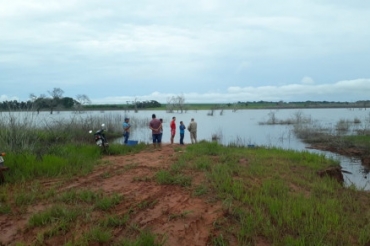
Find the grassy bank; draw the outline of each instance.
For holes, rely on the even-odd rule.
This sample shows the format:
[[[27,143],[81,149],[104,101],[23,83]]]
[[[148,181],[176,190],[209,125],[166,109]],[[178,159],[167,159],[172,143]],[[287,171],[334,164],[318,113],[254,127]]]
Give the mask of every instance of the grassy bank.
[[[350,188],[344,188],[331,178],[321,178],[315,173],[327,166],[338,165],[335,161],[314,154],[276,149],[228,147],[213,143],[203,142],[196,145],[188,145],[185,152],[179,147],[178,158],[169,168],[158,170],[154,176],[143,178],[135,182],[147,182],[154,181],[162,185],[177,185],[189,190],[193,195],[213,204],[221,202],[223,206],[223,215],[214,222],[209,245],[256,245],[262,243],[266,245],[365,245],[370,242],[370,216],[368,208],[370,198],[368,193]],[[55,191],[67,184],[71,176],[78,177],[84,174],[66,169],[66,173],[56,172],[52,187],[41,187],[38,179],[31,179],[20,182],[13,182],[0,187],[0,215],[16,216],[27,213],[38,204],[50,204],[39,211],[34,211],[28,222],[30,228],[40,228],[39,243],[46,239],[63,234],[72,236],[74,228],[83,224],[89,228],[81,235],[72,237],[78,240],[65,245],[90,245],[94,243],[110,245],[115,241],[116,245],[155,245],[155,236],[141,227],[131,229],[139,236],[132,243],[148,239],[148,243],[138,244],[125,244],[122,239],[116,242],[112,235],[114,228],[134,225],[129,214],[117,216],[114,208],[123,201],[121,194],[112,193],[108,194],[90,190],[66,190],[60,193]],[[87,148],[85,153],[96,153],[84,164],[92,168],[97,164],[97,153]],[[103,220],[96,221],[92,218],[95,213],[106,214]],[[39,173],[39,179],[44,180],[50,173]],[[138,145],[136,151],[146,147]],[[206,178],[194,180],[200,175]],[[185,211],[181,216],[186,217]]]
[[[263,242],[267,245],[364,245],[370,242],[370,229],[368,207],[370,200],[368,193],[342,187],[335,181],[329,178],[319,178],[315,173],[324,167],[338,164],[319,155],[315,155],[304,152],[284,151],[277,149],[250,149],[230,147],[225,147],[212,143],[202,143],[204,144],[188,146],[187,150],[171,168],[171,174],[167,177],[184,177],[190,170],[204,172],[207,179],[193,188],[194,194],[213,201],[217,200],[222,201],[224,208],[224,216],[214,223],[214,230],[213,245],[241,245],[255,245]],[[176,183],[181,183],[181,179],[177,181],[170,181]]]

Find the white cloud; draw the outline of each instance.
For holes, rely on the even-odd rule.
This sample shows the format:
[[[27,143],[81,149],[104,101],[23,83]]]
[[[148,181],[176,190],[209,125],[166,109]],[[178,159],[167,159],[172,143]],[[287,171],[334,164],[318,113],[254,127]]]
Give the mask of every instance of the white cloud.
[[[19,98],[15,96],[1,95],[0,96],[0,102],[9,101],[15,101],[13,100],[19,101]]]
[[[192,92],[190,93],[183,93],[187,103],[224,103],[240,101],[278,101],[282,100],[287,102],[296,101],[348,101],[369,100],[367,95],[370,95],[370,79],[359,79],[355,80],[341,81],[331,84],[323,84],[319,85],[309,84],[294,84],[279,86],[259,86],[255,87],[251,86],[245,87],[230,87],[225,91],[201,93]],[[168,98],[179,95],[178,94],[168,93],[162,93],[157,91],[147,95],[134,97],[141,101],[150,100],[155,100],[165,104]],[[94,103],[102,103],[106,102],[113,103],[117,103],[129,101],[134,101],[133,97],[108,97],[93,100]]]

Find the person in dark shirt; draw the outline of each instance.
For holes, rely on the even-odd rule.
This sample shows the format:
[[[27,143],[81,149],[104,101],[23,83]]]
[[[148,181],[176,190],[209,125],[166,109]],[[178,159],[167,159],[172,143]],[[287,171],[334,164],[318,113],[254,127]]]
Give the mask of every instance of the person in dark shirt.
[[[161,147],[161,132],[160,130],[162,125],[160,120],[157,119],[155,114],[152,114],[152,119],[149,124],[149,127],[152,131],[153,146],[156,147]]]

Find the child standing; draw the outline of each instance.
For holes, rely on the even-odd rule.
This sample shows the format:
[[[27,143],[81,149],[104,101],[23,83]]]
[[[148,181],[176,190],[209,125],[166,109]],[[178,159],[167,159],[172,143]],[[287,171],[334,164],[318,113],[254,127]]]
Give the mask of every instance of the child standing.
[[[180,144],[183,145],[184,145],[183,138],[184,140],[184,135],[186,127],[185,126],[183,123],[183,121],[180,121],[179,129],[180,135]]]

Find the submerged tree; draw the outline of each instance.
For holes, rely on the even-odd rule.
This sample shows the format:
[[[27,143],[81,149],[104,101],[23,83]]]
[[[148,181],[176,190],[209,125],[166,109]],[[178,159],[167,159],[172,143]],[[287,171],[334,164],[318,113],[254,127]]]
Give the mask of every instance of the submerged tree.
[[[58,106],[60,103],[60,101],[64,92],[62,89],[58,88],[54,88],[52,91],[48,91],[51,97],[51,100],[47,100],[48,104],[49,102],[50,114],[54,114],[53,113],[54,108]]]
[[[179,111],[179,109],[182,114],[185,109],[185,98],[183,94],[177,96],[173,96],[169,98],[167,98],[167,103],[166,108],[167,112],[171,113],[175,110]]]
[[[75,105],[76,109],[81,112],[82,108],[87,105],[90,105],[91,103],[91,101],[87,95],[83,94],[78,94],[76,97],[76,99],[77,103]]]

